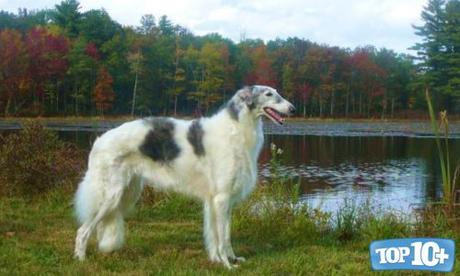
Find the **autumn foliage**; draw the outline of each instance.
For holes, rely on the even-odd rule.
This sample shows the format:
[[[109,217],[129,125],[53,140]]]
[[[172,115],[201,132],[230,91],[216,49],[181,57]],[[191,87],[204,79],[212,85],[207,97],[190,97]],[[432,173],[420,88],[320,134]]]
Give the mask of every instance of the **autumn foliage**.
[[[18,15],[0,11],[0,111],[4,116],[27,115],[84,115],[107,114],[158,115],[183,114],[208,114],[215,111],[224,104],[237,89],[245,85],[261,84],[275,87],[301,111],[298,115],[328,117],[390,117],[425,108],[424,97],[419,94],[427,76],[439,78],[438,83],[444,83],[443,94],[436,95],[446,103],[450,99],[456,99],[455,87],[460,81],[454,77],[457,71],[453,66],[449,72],[424,75],[422,70],[417,71],[412,57],[383,48],[379,49],[369,46],[352,49],[330,46],[295,37],[265,42],[259,39],[242,39],[238,44],[215,33],[197,37],[185,28],[170,21],[167,16],[161,16],[158,20],[152,15],[143,15],[138,26],[120,26],[104,9],[81,11],[77,0],[67,0],[57,4],[52,10],[31,12],[22,9]],[[451,104],[450,111],[459,109]],[[433,73],[439,67],[431,65]]]
[[[97,82],[93,91],[92,96],[93,96],[92,100],[96,106],[97,109],[100,114],[104,114],[104,112],[111,108],[115,97],[115,94],[113,90],[113,78],[105,68],[101,67],[98,74]]]

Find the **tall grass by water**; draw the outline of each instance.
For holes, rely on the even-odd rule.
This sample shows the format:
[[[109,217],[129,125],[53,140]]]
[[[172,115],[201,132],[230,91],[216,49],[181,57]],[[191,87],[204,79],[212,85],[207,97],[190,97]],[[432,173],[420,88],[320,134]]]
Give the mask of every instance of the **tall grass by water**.
[[[450,162],[451,158],[449,148],[449,124],[447,115],[447,111],[441,111],[439,114],[439,123],[433,108],[429,90],[426,88],[426,99],[432,127],[436,142],[440,165],[442,180],[443,195],[441,203],[447,206],[449,213],[453,211],[456,204],[457,188],[458,177],[460,172],[460,166],[457,166],[454,170]]]

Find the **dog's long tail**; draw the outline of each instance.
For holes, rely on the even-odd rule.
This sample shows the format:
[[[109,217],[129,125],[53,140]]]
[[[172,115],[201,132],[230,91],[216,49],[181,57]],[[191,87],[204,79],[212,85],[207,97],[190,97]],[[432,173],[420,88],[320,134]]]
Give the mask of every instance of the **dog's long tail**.
[[[101,195],[101,191],[98,191],[97,187],[91,181],[89,173],[87,172],[83,180],[79,184],[74,200],[75,214],[80,225],[92,219],[96,214],[102,200]]]
[[[75,213],[79,223],[81,224],[88,223],[95,218],[98,211],[106,199],[104,198],[103,187],[100,187],[101,182],[92,175],[91,177],[91,171],[88,171],[83,180],[79,185],[75,197]],[[110,252],[122,247],[124,239],[124,221],[122,212],[117,208],[102,218],[102,219],[97,225],[97,237],[99,249],[103,252]]]

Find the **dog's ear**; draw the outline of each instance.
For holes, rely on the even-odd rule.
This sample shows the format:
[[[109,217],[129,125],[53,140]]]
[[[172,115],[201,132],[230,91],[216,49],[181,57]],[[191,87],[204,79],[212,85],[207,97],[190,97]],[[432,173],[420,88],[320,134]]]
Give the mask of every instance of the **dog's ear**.
[[[253,109],[255,104],[254,103],[253,87],[251,86],[247,86],[245,87],[239,91],[238,96],[240,97],[241,101],[245,103],[248,107],[249,109]]]

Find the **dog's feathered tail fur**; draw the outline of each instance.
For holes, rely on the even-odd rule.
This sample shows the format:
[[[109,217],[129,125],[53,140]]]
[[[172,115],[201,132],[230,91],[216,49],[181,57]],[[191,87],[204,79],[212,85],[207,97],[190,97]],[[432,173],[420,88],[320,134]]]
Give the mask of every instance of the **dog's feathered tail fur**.
[[[101,192],[97,189],[97,185],[91,184],[91,179],[87,173],[83,180],[80,183],[77,190],[74,200],[75,213],[78,221],[80,225],[82,224],[95,214],[100,204],[97,193]]]
[[[133,208],[141,194],[143,189],[143,183],[139,178],[133,177],[130,184],[126,188],[118,206],[103,218],[97,225],[97,238],[100,251],[105,252],[111,252],[122,247],[124,240],[124,218]],[[79,184],[74,200],[75,214],[80,225],[81,225],[95,217],[105,198],[104,192],[96,182],[98,181],[98,175],[92,171],[91,157],[90,155],[89,168],[85,175],[84,179]]]

